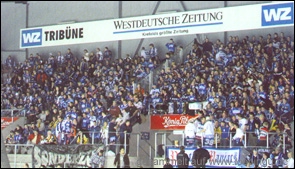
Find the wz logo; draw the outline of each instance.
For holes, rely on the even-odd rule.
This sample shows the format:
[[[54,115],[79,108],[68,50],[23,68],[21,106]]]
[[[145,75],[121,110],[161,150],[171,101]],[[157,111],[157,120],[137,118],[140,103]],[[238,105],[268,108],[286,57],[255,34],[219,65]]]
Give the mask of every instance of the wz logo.
[[[37,29],[23,30],[21,33],[21,47],[26,47],[37,46],[41,46],[42,44],[42,29],[40,28],[41,29]]]
[[[280,25],[285,24],[294,24],[294,3],[286,3],[282,4],[268,5],[262,6],[262,26]]]

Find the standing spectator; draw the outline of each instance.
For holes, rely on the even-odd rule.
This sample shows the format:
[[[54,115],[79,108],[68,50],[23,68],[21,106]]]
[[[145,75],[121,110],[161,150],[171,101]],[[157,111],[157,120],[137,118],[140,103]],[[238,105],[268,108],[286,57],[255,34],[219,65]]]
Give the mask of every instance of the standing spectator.
[[[56,57],[58,67],[60,67],[64,64],[65,60],[65,58],[62,54],[61,56],[61,52],[59,51],[58,50],[58,55]]]
[[[15,62],[11,55],[10,54],[6,60],[5,59],[5,64],[8,69],[11,69],[15,67]]]
[[[233,143],[233,146],[243,146],[243,142],[244,134],[243,130],[240,128],[239,129],[239,125],[238,123],[234,123],[233,125],[235,129],[236,129],[235,134],[232,139]]]
[[[155,47],[153,43],[149,44],[149,55],[152,60],[153,62],[158,55],[158,52],[156,47]]]
[[[108,47],[105,47],[105,49],[103,55],[103,59],[109,61],[112,59],[112,54],[111,49],[110,51]]]
[[[177,45],[175,43],[171,37],[170,42],[166,43],[165,47],[166,46],[168,50],[168,52],[172,55],[174,55],[176,48]]]
[[[103,150],[99,150],[101,151],[93,152],[93,155],[91,157],[91,168],[104,168],[105,164],[105,157],[103,155]]]
[[[221,141],[221,135],[222,133],[220,125],[219,127],[219,123],[220,122],[216,121],[214,123],[214,141],[215,145],[218,144],[216,145],[220,145]]]
[[[213,49],[213,43],[208,40],[210,39],[206,38],[204,43],[202,44],[201,44],[195,39],[196,40],[195,43],[202,47],[203,47],[203,53],[208,52],[212,53]]]
[[[141,51],[141,55],[145,60],[146,61],[150,60],[149,59],[149,54],[147,50],[146,51],[145,47],[142,47]]]
[[[190,142],[194,147],[195,143],[194,145],[195,142],[194,139],[195,141],[197,131],[197,127],[194,123],[194,119],[190,119],[186,125],[185,128],[184,132],[187,146],[189,146]]]
[[[204,125],[204,129],[202,131],[204,134],[204,144],[207,145],[212,146],[214,141],[214,125],[209,116],[207,116],[206,119],[206,121]]]
[[[130,120],[126,120],[126,122],[121,125],[119,130],[120,140],[120,148],[121,150],[124,146],[125,140],[125,133],[126,135],[126,154],[129,154],[129,145],[130,135],[132,131],[132,126],[130,124]],[[125,153],[125,150],[124,151]]]
[[[114,166],[117,166],[117,168],[130,168],[130,161],[128,155],[129,154],[125,154],[125,150],[124,148],[120,148],[120,152],[116,155],[114,162]]]
[[[93,141],[94,139],[94,144],[98,144],[101,142],[99,142],[101,138],[101,135],[100,130],[101,130],[100,126],[98,126],[96,121],[97,120],[93,121],[93,124],[90,128],[90,136],[92,139]]]
[[[221,147],[225,147],[229,146],[230,133],[228,132],[230,131],[229,126],[225,124],[225,121],[221,121],[220,123],[221,133],[222,131],[221,136],[220,145]]]
[[[84,52],[83,57],[87,62],[91,59],[90,58],[89,53],[87,49],[83,49],[85,50],[82,52]]]
[[[114,100],[112,103],[112,104],[109,108],[109,113],[112,117],[113,116],[117,118],[119,115],[120,113],[121,115],[121,111],[118,105],[117,106],[117,101]]]
[[[259,128],[258,141],[257,146],[266,146],[267,144],[267,139],[269,130],[268,129],[268,123],[266,122],[264,122],[262,126]]]
[[[247,157],[248,164],[249,162],[251,167],[251,165],[255,167],[253,168],[258,168],[258,166],[262,157],[261,157],[260,153],[259,155],[257,149],[253,149],[253,152],[248,156]]]
[[[103,53],[101,52],[100,48],[96,48],[96,52],[95,57],[96,55],[96,61],[97,59],[99,63],[102,63],[104,59]]]
[[[185,148],[184,146],[180,146],[180,151],[177,155],[177,164],[178,168],[188,168],[190,158],[189,160],[189,158],[187,153],[185,153]]]
[[[198,143],[197,145],[197,149],[193,152],[192,163],[194,167],[195,165],[195,168],[205,168],[205,164],[206,164],[208,159],[210,159],[210,155],[208,150],[204,149],[201,144],[202,143]]]
[[[65,58],[68,63],[71,63],[73,61],[71,60],[75,58],[74,57],[73,53],[72,53],[70,48],[68,48],[67,51],[66,55],[65,53]]]

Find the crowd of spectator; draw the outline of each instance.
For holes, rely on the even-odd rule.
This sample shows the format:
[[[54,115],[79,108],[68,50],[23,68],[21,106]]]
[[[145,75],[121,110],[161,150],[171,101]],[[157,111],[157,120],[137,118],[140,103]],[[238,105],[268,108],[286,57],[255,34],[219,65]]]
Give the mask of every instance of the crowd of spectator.
[[[128,126],[134,126],[135,123],[141,123],[140,114],[148,115],[142,104],[144,90],[140,85],[136,85],[137,81],[145,77],[152,70],[158,66],[160,61],[155,46],[152,43],[149,50],[144,50],[145,56],[140,56],[136,55],[132,58],[127,54],[126,58],[122,59],[114,59],[113,52],[106,47],[103,52],[98,47],[95,54],[85,49],[82,57],[75,56],[69,48],[64,55],[59,51],[55,57],[51,52],[47,60],[38,53],[34,56],[33,54],[22,63],[18,63],[10,56],[6,59],[5,66],[12,71],[11,75],[1,87],[1,109],[23,109],[22,113],[27,119],[25,126],[19,126],[7,136],[6,143],[11,143],[24,144],[28,143],[37,144],[80,144],[113,142],[120,141],[120,145],[124,143],[125,131],[128,138],[133,129]]]
[[[266,135],[271,131],[275,131],[274,140],[269,145],[275,147],[282,146],[282,133],[286,132],[285,139],[287,146],[291,148],[292,136],[288,120],[282,121],[279,117],[293,113],[294,101],[294,42],[282,33],[272,35],[268,34],[266,38],[253,36],[251,38],[247,36],[240,41],[238,36],[230,37],[226,43],[222,43],[219,39],[214,43],[207,38],[203,44],[195,40],[191,50],[185,57],[183,63],[174,62],[171,56],[176,53],[176,45],[172,39],[165,45],[168,50],[165,59],[169,64],[168,68],[163,70],[157,75],[157,80],[150,91],[145,91],[138,83],[134,89],[135,82],[145,76],[161,63],[155,45],[150,43],[148,51],[143,47],[140,56],[136,55],[132,58],[128,55],[123,59],[114,59],[110,50],[106,47],[103,53],[98,47],[94,53],[85,49],[81,60],[72,53],[70,48],[64,56],[59,51],[56,57],[51,52],[48,60],[44,60],[39,54],[32,55],[23,63],[15,64],[7,58],[7,66],[13,67],[13,77],[1,86],[1,109],[7,109],[18,108],[23,109],[28,122],[24,127],[20,126],[8,136],[7,143],[23,143],[50,144],[92,143],[88,140],[94,140],[94,143],[105,143],[107,136],[119,140],[120,132],[132,132],[132,128],[126,127],[126,121],[130,122],[131,126],[140,121],[139,114],[147,114],[150,106],[155,109],[152,113],[158,114],[160,108],[164,113],[198,115],[194,124],[196,139],[200,139],[200,132],[207,134],[210,139],[218,132],[218,145],[229,146],[229,132],[233,133],[233,146],[240,146],[244,144],[243,135],[247,133],[247,144],[251,146],[266,146]],[[208,103],[202,110],[194,111],[189,109],[189,103],[204,102]],[[283,126],[279,122],[285,123]]]

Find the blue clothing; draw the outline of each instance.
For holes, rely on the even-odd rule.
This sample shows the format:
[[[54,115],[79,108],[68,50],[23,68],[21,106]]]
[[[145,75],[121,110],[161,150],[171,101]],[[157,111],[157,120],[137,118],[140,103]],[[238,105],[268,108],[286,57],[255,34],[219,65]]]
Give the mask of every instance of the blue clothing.
[[[221,133],[221,138],[226,139],[224,138],[229,138],[230,136],[230,132],[229,134],[230,130],[229,127],[226,126],[222,127],[221,125],[221,129],[222,135]]]

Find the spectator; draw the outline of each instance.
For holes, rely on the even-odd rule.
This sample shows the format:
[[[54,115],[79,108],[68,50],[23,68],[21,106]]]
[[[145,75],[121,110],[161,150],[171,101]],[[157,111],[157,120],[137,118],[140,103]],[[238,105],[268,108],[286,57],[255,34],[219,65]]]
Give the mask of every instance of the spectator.
[[[35,131],[34,129],[33,134],[31,134],[28,136],[28,140],[27,144],[39,144],[41,140],[41,134],[39,134],[39,133],[36,129]]]
[[[188,168],[190,158],[189,160],[189,158],[187,153],[185,153],[185,148],[184,146],[180,146],[180,151],[177,155],[177,167],[180,168]]]
[[[223,147],[228,147],[229,145],[230,135],[229,130],[230,132],[228,124],[225,124],[225,121],[221,121],[220,124],[220,128],[222,133],[221,134],[220,146]]]
[[[220,125],[219,127],[219,123],[220,122],[216,121],[214,123],[214,142],[215,146],[216,144],[220,146],[221,140],[221,135],[222,133]]]
[[[74,62],[72,60],[74,57],[73,53],[72,53],[70,48],[68,48],[67,51],[66,55],[65,53],[65,58],[68,63]]]
[[[197,149],[193,152],[192,161],[193,166],[195,166],[195,168],[205,168],[205,166],[207,162],[208,159],[210,159],[210,155],[208,151],[209,150],[204,149],[199,142],[197,145]]]
[[[243,146],[243,143],[244,133],[242,129],[240,129],[238,123],[234,123],[233,125],[236,130],[236,131],[232,139],[233,143],[233,146]]]
[[[158,53],[157,49],[152,42],[150,45],[149,43],[149,55],[153,62],[155,60],[158,55]]]
[[[253,149],[251,154],[247,156],[247,160],[248,164],[247,162],[247,167],[255,168],[259,168],[258,167],[260,163],[260,161],[262,157],[260,154],[259,155],[257,149]]]
[[[187,146],[193,145],[194,147],[195,143],[195,140],[197,131],[197,127],[194,123],[195,121],[194,119],[190,119],[186,125],[184,131],[186,142]]]
[[[206,118],[206,121],[204,125],[204,129],[200,132],[204,133],[204,145],[211,146],[213,145],[214,139],[214,125],[210,119],[210,118],[208,115]]]
[[[15,62],[11,55],[10,54],[6,60],[5,59],[5,64],[8,69],[13,69],[15,66]]]
[[[204,43],[202,44],[200,44],[195,38],[195,44],[199,45],[199,46],[203,47],[203,52],[205,53],[206,52],[210,52],[210,54],[213,50],[213,43],[208,40],[210,39],[206,38]]]
[[[270,160],[269,156],[267,152],[263,152],[262,159],[261,159],[259,164],[258,167],[259,168],[273,168],[273,164],[271,158]]]
[[[119,115],[120,113],[121,115],[121,111],[117,104],[118,103],[114,100],[112,103],[112,107],[111,105],[109,109],[109,113],[112,117],[113,116],[117,118]]]
[[[130,163],[129,158],[127,153],[125,153],[125,149],[124,148],[120,148],[120,152],[116,155],[114,162],[114,166],[117,166],[117,168],[130,168]]]
[[[287,153],[288,159],[287,160],[287,164],[283,166],[285,167],[283,168],[294,168],[294,160],[292,152],[291,151]]]
[[[103,59],[106,61],[110,61],[112,58],[112,54],[111,49],[110,51],[108,47],[105,47],[104,50],[103,55]]]
[[[125,120],[127,121],[120,126],[119,135],[120,139],[119,137],[120,141],[120,149],[122,149],[125,145],[125,138],[126,140],[126,154],[129,154],[129,146],[130,136],[132,132],[132,127],[130,123],[130,120]],[[125,137],[126,135],[126,139]],[[124,152],[125,154],[125,151]]]
[[[168,52],[172,55],[174,55],[177,45],[175,43],[171,37],[170,42],[166,43],[165,47],[166,46],[168,50]]]
[[[267,141],[267,137],[270,137],[268,136],[269,132],[268,128],[268,124],[269,123],[265,122],[263,124],[259,129],[258,139],[257,146],[266,146],[268,144]]]
[[[99,150],[95,151],[97,152],[93,152],[93,155],[91,157],[91,168],[104,168],[105,164],[105,156],[104,158],[103,153],[105,151],[101,150],[97,151]]]
[[[142,47],[141,50],[141,55],[139,56],[142,56],[145,60],[145,61],[149,60],[149,52],[144,48],[146,47]]]

